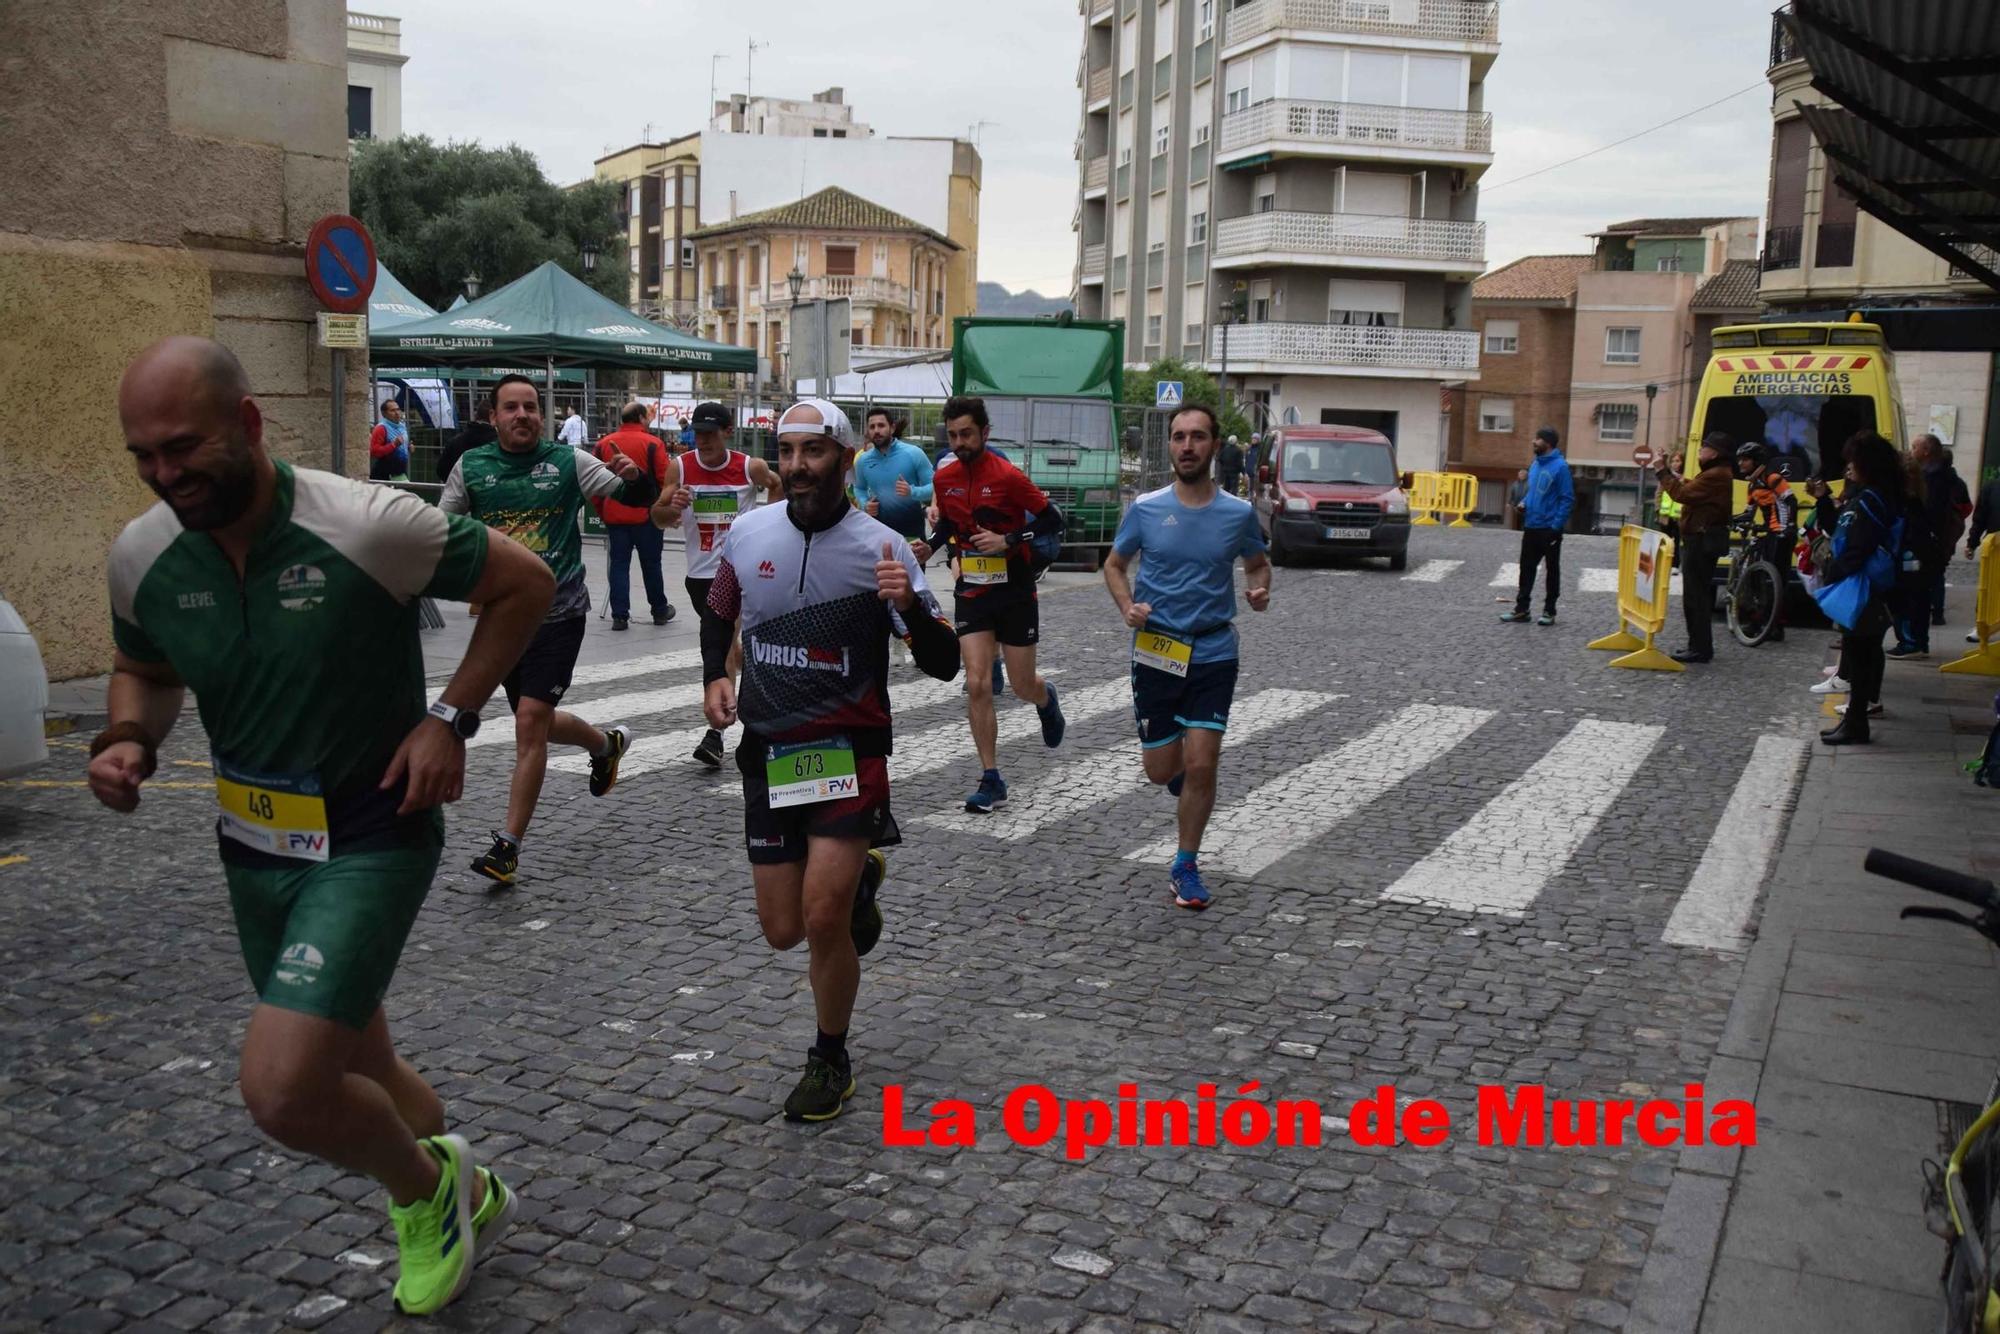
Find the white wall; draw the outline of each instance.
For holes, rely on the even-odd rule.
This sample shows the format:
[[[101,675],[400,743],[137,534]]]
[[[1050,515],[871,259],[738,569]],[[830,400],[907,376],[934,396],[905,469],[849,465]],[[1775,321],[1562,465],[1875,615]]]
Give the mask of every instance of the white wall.
[[[351,86],[363,86],[372,89],[372,137],[379,140],[398,138],[401,132],[401,66],[381,64],[366,60],[350,58],[347,63],[347,83]],[[343,96],[342,109],[343,133],[346,120],[346,104]]]
[[[1957,407],[1956,429],[1947,446],[1953,451],[1955,469],[1975,496],[1978,490],[1977,477],[1989,406],[1993,354],[1984,352],[1927,352],[1898,352],[1895,362],[1907,433],[1912,438],[1928,431],[1932,405]]]
[[[703,131],[701,149],[701,225],[708,226],[730,220],[730,192],[735,191],[737,215],[790,203],[834,185],[914,220],[941,234],[950,234],[949,193],[954,147],[950,140],[792,138]]]
[[[1321,409],[1398,412],[1396,443],[1398,468],[1407,471],[1443,471],[1444,449],[1439,381],[1303,375],[1276,376],[1279,389],[1273,400],[1273,421],[1281,423],[1286,408],[1297,408],[1301,425],[1319,425]],[[1247,390],[1270,389],[1273,376],[1249,375],[1242,382]]]

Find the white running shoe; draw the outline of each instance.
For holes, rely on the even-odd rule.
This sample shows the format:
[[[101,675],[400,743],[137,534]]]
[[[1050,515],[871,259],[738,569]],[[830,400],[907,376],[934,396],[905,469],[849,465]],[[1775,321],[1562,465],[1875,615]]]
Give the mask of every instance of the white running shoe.
[[[1836,693],[1849,693],[1851,688],[1849,683],[1837,675],[1831,675],[1821,682],[1808,688],[1811,693],[1818,695],[1826,695]]]

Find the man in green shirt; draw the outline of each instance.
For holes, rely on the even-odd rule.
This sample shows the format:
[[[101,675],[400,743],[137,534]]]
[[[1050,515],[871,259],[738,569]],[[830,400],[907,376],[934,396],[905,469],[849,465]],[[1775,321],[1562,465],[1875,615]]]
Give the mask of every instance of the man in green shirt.
[[[543,787],[550,741],[584,748],[591,757],[590,793],[603,797],[615,785],[620,759],[631,743],[631,729],[619,724],[602,730],[557,706],[569,687],[585,631],[590,604],[584,574],[578,514],[587,498],[606,498],[646,508],[658,497],[658,484],[628,458],[619,453],[609,464],[560,442],[542,439],[541,401],[536,384],[523,375],[507,375],[495,384],[492,400],[496,441],[463,454],[445,484],[439,507],[448,513],[472,515],[540,555],[555,575],[558,588],[543,625],[503,683],[515,720],[516,756],[504,828],[495,831],[491,848],[472,862],[472,870],[509,885],[518,870],[519,850]]]
[[[378,1180],[388,1191],[402,1259],[394,1297],[406,1313],[429,1314],[463,1291],[477,1250],[494,1243],[512,1218],[514,1197],[445,1124],[439,1097],[393,1047],[381,1002],[443,849],[441,806],[461,794],[465,739],[477,730],[479,710],[535,632],[554,590],[548,570],[521,546],[397,491],[274,461],[264,447],[262,414],[238,359],[210,339],[177,336],[152,346],[126,369],[117,403],[129,452],[161,502],[126,527],[111,551],[109,577],[115,649],[105,728],[91,747],[90,788],[113,811],[131,812],[191,688],[211,750],[219,804],[216,830],[241,949],[259,995],[241,1051],[240,1091],[256,1125],[284,1145]],[[453,680],[427,712],[417,606],[420,598],[477,599],[485,609]]]

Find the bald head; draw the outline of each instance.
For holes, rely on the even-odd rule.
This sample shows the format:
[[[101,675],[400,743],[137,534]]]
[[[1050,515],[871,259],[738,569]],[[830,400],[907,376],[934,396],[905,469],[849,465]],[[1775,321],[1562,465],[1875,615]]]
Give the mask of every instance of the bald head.
[[[125,415],[128,404],[167,396],[233,417],[239,404],[252,393],[246,371],[234,353],[217,340],[191,335],[176,335],[160,340],[143,351],[129,364],[120,382],[119,401],[121,415]]]
[[[233,523],[251,504],[258,479],[272,467],[262,450],[262,417],[241,363],[229,349],[211,339],[177,335],[151,345],[129,364],[118,387],[118,408],[128,451],[133,455],[142,479],[177,511],[187,528],[210,529]]]

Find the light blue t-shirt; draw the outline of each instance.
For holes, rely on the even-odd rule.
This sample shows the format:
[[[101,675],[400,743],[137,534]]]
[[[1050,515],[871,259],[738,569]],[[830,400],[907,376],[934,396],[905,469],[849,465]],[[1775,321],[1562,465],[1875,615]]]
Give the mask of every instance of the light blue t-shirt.
[[[933,470],[930,460],[918,446],[899,439],[892,442],[887,452],[869,444],[856,452],[854,467],[854,489],[856,502],[864,509],[871,498],[879,503],[878,520],[905,536],[922,532],[924,512],[933,495]],[[911,489],[907,496],[899,496],[895,490],[898,479],[909,481]]]
[[[1114,538],[1113,548],[1123,557],[1142,556],[1134,586],[1134,600],[1152,605],[1146,628],[1193,642],[1191,663],[1225,662],[1239,656],[1233,620],[1236,607],[1234,561],[1262,554],[1266,548],[1253,507],[1243,499],[1218,491],[1208,505],[1193,509],[1181,503],[1171,485],[1138,497],[1126,512]]]

